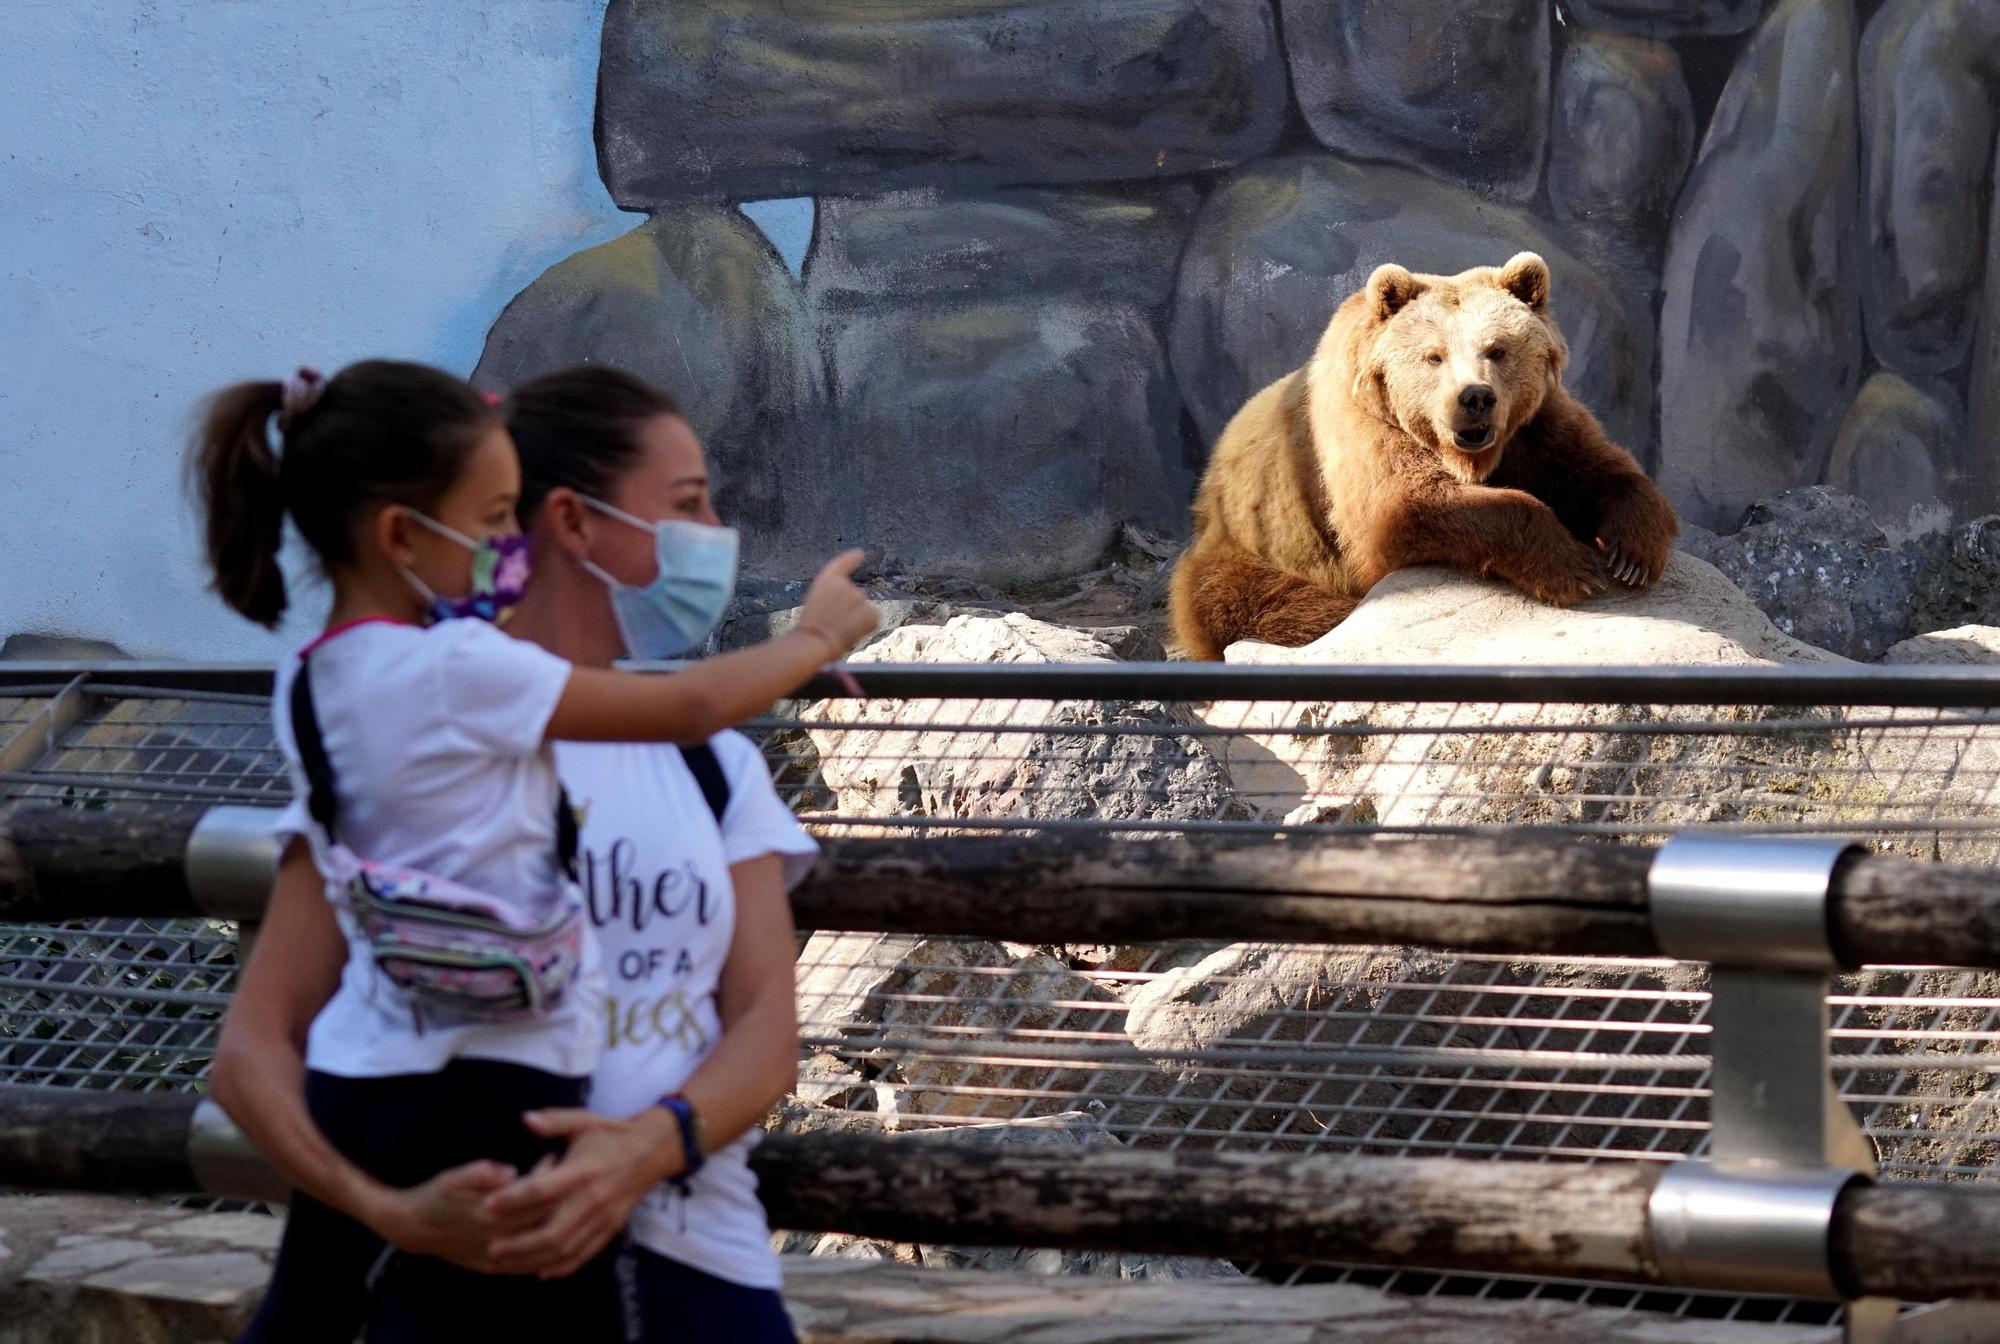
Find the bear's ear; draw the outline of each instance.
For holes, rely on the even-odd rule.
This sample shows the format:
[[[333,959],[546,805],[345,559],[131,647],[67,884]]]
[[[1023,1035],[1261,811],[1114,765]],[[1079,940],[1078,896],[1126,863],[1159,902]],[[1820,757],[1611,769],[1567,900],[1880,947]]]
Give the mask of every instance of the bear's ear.
[[[1390,318],[1424,291],[1424,283],[1405,268],[1394,264],[1384,264],[1375,269],[1366,285],[1377,319],[1384,320]]]
[[[1545,261],[1536,253],[1524,251],[1515,255],[1501,268],[1498,285],[1532,309],[1541,309],[1549,299],[1550,275]]]

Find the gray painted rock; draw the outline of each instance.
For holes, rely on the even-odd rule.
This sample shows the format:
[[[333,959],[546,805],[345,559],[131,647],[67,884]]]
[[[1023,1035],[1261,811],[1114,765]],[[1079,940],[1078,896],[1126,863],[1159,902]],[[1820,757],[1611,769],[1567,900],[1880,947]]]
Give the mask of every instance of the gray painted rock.
[[[1092,190],[1005,189],[964,195],[917,189],[870,199],[828,198],[819,204],[808,284],[818,303],[855,304],[949,302],[958,294],[1000,297],[1018,293],[1080,292],[1102,300],[1125,302],[1164,316],[1173,292],[1177,259],[1200,198],[1190,186]]]
[[[614,199],[629,209],[694,198],[752,199],[936,184],[967,186],[1148,179],[1213,169],[1267,153],[1282,130],[1287,85],[1269,0],[1030,0],[1000,6],[979,0],[813,0],[612,0],[606,16],[598,85],[599,167]]]
[[[1202,433],[1210,443],[1250,394],[1305,363],[1338,304],[1362,285],[1376,265],[1393,261],[1420,272],[1453,273],[1477,265],[1497,265],[1519,248],[1540,252],[1554,272],[1552,303],[1573,353],[1565,381],[1618,441],[1645,459],[1651,446],[1653,339],[1646,286],[1622,293],[1555,240],[1532,217],[1412,171],[1313,154],[1268,161],[1231,176],[1206,201],[1183,256],[1172,330],[1173,361],[1181,392]]]
[[[1372,0],[1282,0],[1286,53],[1298,102],[1316,139],[1331,149],[1350,155],[1424,167],[1452,179],[1521,199],[1533,193],[1538,182],[1546,133],[1551,53],[1549,7],[1543,0]]]
[[[1604,33],[1575,32],[1566,44],[1556,77],[1548,180],[1550,199],[1558,218],[1583,235],[1629,246],[1654,257],[1664,242],[1665,228],[1693,154],[1697,122],[1677,53],[1669,45]]]
[[[131,659],[131,655],[113,642],[68,636],[21,632],[0,638],[0,661],[87,662]]]
[[[1962,418],[1955,404],[1918,388],[1896,374],[1883,369],[1865,382],[1838,426],[1830,456],[1825,483],[1860,499],[1893,537],[1937,530],[1949,517],[1948,501],[1956,492],[1954,479],[1963,441]]]
[[[1690,530],[1680,548],[1713,565],[1743,590],[1784,633],[1811,645],[1860,660],[1874,660],[1911,633],[1911,604],[1926,552],[1922,546],[1893,546],[1862,501],[1821,485],[1787,492],[1753,506],[1739,531],[1726,537]]]
[[[1750,45],[1726,85],[1677,213],[1667,250],[1661,332],[1662,485],[1687,520],[1711,528],[1733,528],[1751,502],[1818,478],[1839,420],[1858,386],[1862,357],[1856,217],[1856,152],[1853,13],[1848,0],[1784,0]]]
[[[1195,478],[1161,332],[1190,200],[1014,190],[976,198],[893,197],[874,201],[827,201],[822,210],[806,287],[833,372],[836,450],[845,453],[847,477],[840,487],[877,562],[885,568],[1019,582],[1079,571],[1099,562],[1123,520],[1181,532]]]
[[[2000,512],[2000,231],[1989,224],[1986,243],[1984,288],[1977,336],[1969,379],[1969,440],[1958,510],[1967,515]]]
[[[1756,25],[1770,0],[1564,0],[1564,9],[1584,23],[1638,36],[1665,38],[1723,35],[1745,32]]]
[[[843,530],[839,467],[824,448],[826,379],[798,288],[764,237],[734,209],[701,206],[666,210],[627,235],[559,262],[513,300],[495,323],[473,378],[479,387],[502,390],[571,363],[598,363],[623,367],[674,394],[708,449],[721,508],[744,533],[746,568],[767,572],[808,573],[856,532]]]
[[[1872,19],[1863,38],[1860,61],[1866,221],[1865,307],[1870,348],[1880,361],[1910,376],[1943,376],[1958,370],[1972,347],[1984,257],[1973,241],[1984,237],[2000,84],[2000,7],[1991,0],[1893,0]]]

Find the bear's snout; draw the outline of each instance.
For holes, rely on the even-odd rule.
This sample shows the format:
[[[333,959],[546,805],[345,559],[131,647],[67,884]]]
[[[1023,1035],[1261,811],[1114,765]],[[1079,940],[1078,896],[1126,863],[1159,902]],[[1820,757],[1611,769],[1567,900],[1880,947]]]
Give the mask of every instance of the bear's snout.
[[[1493,387],[1482,382],[1463,386],[1456,398],[1456,413],[1453,417],[1452,435],[1455,446],[1464,451],[1476,452],[1486,449],[1496,436],[1491,417],[1499,399]]]

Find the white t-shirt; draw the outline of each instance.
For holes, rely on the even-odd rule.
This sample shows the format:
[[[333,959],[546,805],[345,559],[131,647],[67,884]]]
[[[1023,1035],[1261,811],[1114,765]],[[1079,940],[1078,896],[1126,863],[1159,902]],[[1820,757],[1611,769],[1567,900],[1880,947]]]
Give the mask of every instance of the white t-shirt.
[[[338,840],[362,859],[420,870],[467,884],[497,899],[518,899],[526,912],[546,917],[564,897],[555,837],[559,784],[544,731],[570,676],[570,663],[476,619],[455,619],[425,628],[383,620],[347,626],[309,644],[314,708],[336,783]],[[338,901],[334,906],[350,949],[339,987],[310,1027],[305,1061],[313,1069],[349,1078],[435,1072],[454,1057],[514,1062],[565,1077],[589,1075],[598,1060],[602,1013],[595,940],[587,935],[580,978],[562,1007],[529,1020],[496,1024],[450,1019],[416,1004],[375,967],[368,945]],[[291,723],[290,697],[301,655],[293,655],[277,669],[273,707],[275,734],[292,778],[295,799],[280,822],[280,833],[306,836],[325,873],[323,837],[307,811],[308,788]]]
[[[710,741],[731,791],[719,830],[692,773],[677,748],[637,744],[558,743],[557,762],[581,821],[585,899],[602,944],[607,1048],[593,1081],[591,1108],[615,1118],[635,1114],[681,1088],[722,1037],[717,992],[737,919],[729,865],[765,855],[783,855],[787,888],[807,872],[818,849],[775,793],[758,747],[740,734],[726,731]],[[754,1129],[708,1157],[683,1196],[669,1183],[658,1187],[637,1205],[629,1228],[634,1241],[669,1258],[741,1286],[776,1289],[781,1275],[747,1158],[761,1131]],[[773,929],[770,937],[790,939],[791,929]]]

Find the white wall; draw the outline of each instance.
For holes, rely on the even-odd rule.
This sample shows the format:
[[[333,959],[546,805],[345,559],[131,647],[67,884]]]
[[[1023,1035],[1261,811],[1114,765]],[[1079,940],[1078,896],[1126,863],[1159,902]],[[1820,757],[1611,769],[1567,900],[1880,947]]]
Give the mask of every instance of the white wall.
[[[0,484],[0,636],[29,631],[113,640],[134,653],[210,659],[270,658],[322,613],[319,593],[306,592],[285,637],[266,636],[206,594],[179,466],[191,408],[200,396],[230,379],[280,376],[302,361],[330,369],[371,354],[418,358],[468,374],[492,319],[519,289],[557,259],[623,232],[639,218],[616,211],[596,177],[591,134],[601,0],[417,0],[363,4],[333,0],[0,0]]]

